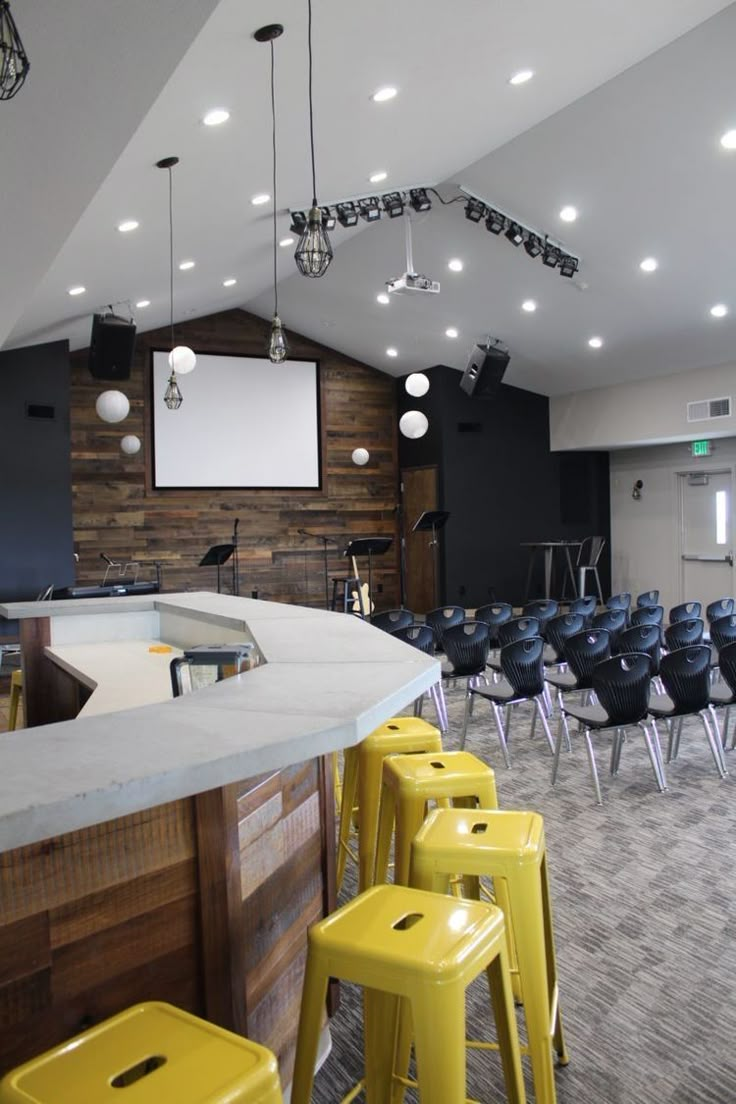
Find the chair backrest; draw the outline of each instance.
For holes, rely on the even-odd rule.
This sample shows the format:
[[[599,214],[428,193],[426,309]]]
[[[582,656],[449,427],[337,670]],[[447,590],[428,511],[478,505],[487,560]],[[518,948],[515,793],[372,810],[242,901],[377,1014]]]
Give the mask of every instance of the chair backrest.
[[[475,619],[483,622],[489,625],[490,632],[489,639],[492,647],[495,645],[498,635],[498,627],[512,619],[513,615],[513,607],[508,603],[493,603],[477,608],[475,612]]]
[[[489,627],[485,622],[474,620],[465,620],[443,630],[443,641],[445,653],[455,672],[459,675],[474,674],[485,671],[489,650]]]
[[[707,707],[710,699],[710,667],[711,657],[710,648],[706,645],[695,645],[677,650],[663,657],[660,666],[660,676],[666,692],[673,702],[676,714],[685,714],[696,713]]]
[[[672,623],[664,630],[665,642],[668,651],[674,651],[681,648],[702,643],[704,628],[704,624],[701,618],[694,618],[687,620],[679,620]]]
[[[719,666],[721,676],[733,694],[736,694],[736,643],[726,645],[719,653]]]
[[[535,617],[524,616],[510,620],[498,628],[498,643],[502,648],[511,643],[520,640],[539,636],[540,628],[539,620]]]
[[[565,642],[572,636],[582,631],[585,624],[585,619],[581,613],[569,613],[554,618],[547,623],[546,630],[546,640],[555,652],[558,658],[564,659]]]
[[[391,635],[402,641],[415,647],[419,650],[430,655],[434,655],[435,645],[435,634],[430,626],[413,624],[402,628],[393,630]]]
[[[710,626],[710,638],[712,643],[720,654],[721,648],[736,641],[736,615],[732,615],[713,620]]]
[[[605,603],[607,608],[610,610],[624,610],[628,612],[631,604],[631,595],[627,592],[623,592],[610,596]]]
[[[569,638],[565,643],[565,659],[577,682],[577,689],[591,689],[593,671],[597,665],[610,657],[611,653],[610,633],[604,628],[589,628]]]
[[[592,685],[599,702],[608,716],[611,726],[622,726],[637,723],[647,715],[651,677],[650,672],[650,657],[642,653],[628,653],[615,656],[597,665],[593,674]]]
[[[659,602],[659,597],[660,593],[658,589],[655,589],[640,593],[637,597],[636,602],[636,607],[645,607],[656,606]]]
[[[544,641],[539,637],[532,637],[511,642],[500,650],[500,663],[502,673],[513,689],[515,696],[532,698],[544,693],[544,672],[543,659]]]
[[[662,626],[664,618],[664,608],[660,605],[644,606],[642,605],[633,610],[630,617],[630,624],[634,626],[653,625]]]
[[[671,625],[682,621],[687,621],[701,617],[701,603],[696,601],[685,602],[672,608],[669,613],[669,621]]]
[[[402,608],[380,612],[371,616],[371,622],[374,626],[391,633],[397,629],[405,628],[414,623],[414,614],[410,611]]]
[[[457,606],[446,606],[429,611],[425,617],[425,623],[431,627],[435,633],[436,642],[439,647],[443,647],[443,634],[444,630],[465,620],[465,612],[464,608]]]
[[[730,616],[734,611],[734,599],[729,597],[724,597],[709,604],[706,608],[706,617],[709,623],[711,623],[723,617]]]
[[[545,624],[559,613],[559,604],[555,599],[533,600],[524,606],[522,612],[524,615],[537,617],[541,624]]]
[[[593,596],[586,596],[575,599],[569,604],[569,613],[579,613],[583,615],[585,625],[589,625],[596,611],[597,605],[597,599]]]
[[[651,674],[654,678],[659,672],[660,667],[661,645],[660,627],[655,624],[645,624],[632,627],[622,632],[618,639],[617,646],[617,653],[621,654],[632,653],[643,653],[649,655],[651,662]]]
[[[576,564],[577,568],[584,567],[597,567],[605,542],[605,537],[601,536],[589,536],[582,541],[577,555]]]
[[[611,650],[614,654],[616,650],[618,638],[626,626],[627,612],[625,608],[610,608],[594,616],[592,623],[593,627],[608,629],[611,639]]]

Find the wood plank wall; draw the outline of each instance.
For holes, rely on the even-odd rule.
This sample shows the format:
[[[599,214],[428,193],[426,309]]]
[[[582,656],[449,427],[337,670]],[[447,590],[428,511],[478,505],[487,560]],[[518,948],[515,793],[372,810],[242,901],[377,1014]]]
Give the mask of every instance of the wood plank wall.
[[[72,466],[75,549],[79,555],[77,582],[84,584],[100,582],[104,571],[101,551],[117,560],[134,559],[146,566],[140,577],[153,577],[153,561],[161,560],[165,590],[215,589],[215,569],[196,566],[208,546],[229,541],[235,517],[240,518],[240,593],[248,595],[255,590],[265,599],[316,605],[324,603],[321,544],[297,535],[300,527],[333,536],[343,544],[356,536],[387,535],[395,538],[391,551],[374,564],[374,600],[378,609],[399,606],[398,544],[395,506],[397,502],[397,423],[393,380],[334,351],[288,333],[294,356],[317,358],[321,364],[323,487],[321,491],[224,490],[212,492],[151,489],[149,370],[151,348],[169,348],[168,330],[139,334],[131,379],[120,384],[93,380],[87,370],[87,350],[72,354]],[[176,325],[176,340],[202,352],[262,355],[267,345],[268,325],[263,320],[238,309]],[[95,398],[105,388],[121,388],[131,401],[129,418],[115,426],[101,422],[95,412]],[[139,455],[127,458],[119,451],[120,438],[133,432],[145,443]],[[366,468],[355,467],[350,458],[355,447],[366,447],[372,456]],[[345,574],[345,561],[331,550],[329,573]],[[230,575],[226,568],[222,575],[229,589]]]

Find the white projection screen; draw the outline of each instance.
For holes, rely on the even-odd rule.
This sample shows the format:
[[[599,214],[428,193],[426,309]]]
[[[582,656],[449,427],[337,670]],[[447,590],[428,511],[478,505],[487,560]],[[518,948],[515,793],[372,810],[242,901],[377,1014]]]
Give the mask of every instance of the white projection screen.
[[[153,484],[155,488],[224,488],[319,489],[321,485],[319,370],[317,361],[291,359],[275,366],[265,357],[242,356],[198,353],[195,370],[177,378],[184,400],[178,410],[168,410],[163,400],[169,375],[168,352],[152,352]]]

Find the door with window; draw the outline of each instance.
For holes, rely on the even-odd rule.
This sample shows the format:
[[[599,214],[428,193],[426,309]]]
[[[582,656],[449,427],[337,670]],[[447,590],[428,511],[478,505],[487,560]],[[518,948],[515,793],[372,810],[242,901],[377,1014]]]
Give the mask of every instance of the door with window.
[[[705,607],[718,598],[734,595],[732,524],[732,471],[682,473],[679,477],[681,536],[681,601],[698,600]]]

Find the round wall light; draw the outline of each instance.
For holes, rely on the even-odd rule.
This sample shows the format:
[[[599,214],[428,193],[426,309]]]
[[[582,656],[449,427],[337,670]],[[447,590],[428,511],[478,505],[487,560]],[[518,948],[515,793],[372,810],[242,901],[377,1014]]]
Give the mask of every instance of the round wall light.
[[[359,466],[363,466],[366,465],[369,459],[369,453],[367,449],[363,448],[356,448],[352,453],[352,459],[353,463]]]
[[[402,434],[409,439],[418,439],[425,435],[428,429],[428,420],[423,412],[416,410],[411,410],[404,413],[401,417],[399,423],[399,427]]]
[[[168,359],[169,367],[179,375],[184,375],[189,373],[196,367],[196,356],[191,348],[184,346],[177,346],[170,351]]]
[[[430,385],[429,379],[423,373],[413,373],[406,377],[405,386],[406,392],[413,397],[420,397],[424,395],[428,392]]]
[[[125,394],[117,390],[109,390],[101,393],[96,400],[95,409],[101,420],[110,423],[116,423],[125,419],[130,411],[130,403]]]
[[[121,439],[120,446],[123,453],[127,455],[135,455],[141,450],[141,442],[138,436],[134,435],[126,435]]]

